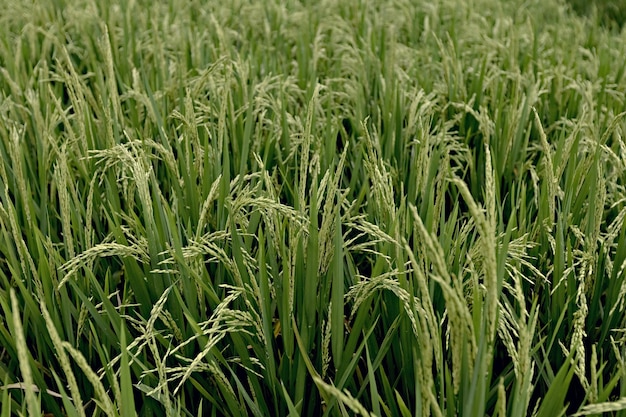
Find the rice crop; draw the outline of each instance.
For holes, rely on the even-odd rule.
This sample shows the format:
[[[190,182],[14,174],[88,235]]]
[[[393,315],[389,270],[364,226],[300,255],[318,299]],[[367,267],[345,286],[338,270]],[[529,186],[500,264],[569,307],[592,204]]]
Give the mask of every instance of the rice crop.
[[[626,415],[626,35],[619,23],[601,24],[605,8],[595,6],[588,15],[560,0],[231,0],[0,1],[0,415],[117,416],[501,416]]]

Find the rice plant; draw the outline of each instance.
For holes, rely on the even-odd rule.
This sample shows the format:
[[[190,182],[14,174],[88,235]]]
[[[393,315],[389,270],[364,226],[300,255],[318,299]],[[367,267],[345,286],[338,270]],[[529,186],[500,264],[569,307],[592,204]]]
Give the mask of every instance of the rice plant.
[[[27,0],[19,2],[0,1],[0,330],[0,414],[80,416],[348,416],[520,416],[603,415],[626,416],[626,34],[581,15],[560,0],[433,0],[359,0],[163,1]]]

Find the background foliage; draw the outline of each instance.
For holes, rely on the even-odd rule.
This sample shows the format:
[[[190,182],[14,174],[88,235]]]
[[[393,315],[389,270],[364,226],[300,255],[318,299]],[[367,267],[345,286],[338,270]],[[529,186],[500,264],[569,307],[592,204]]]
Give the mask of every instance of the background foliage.
[[[595,18],[598,23],[603,26],[617,28],[621,29],[626,21],[626,2],[622,0],[596,0],[592,1],[576,0],[568,0],[568,3],[574,11],[583,16]]]

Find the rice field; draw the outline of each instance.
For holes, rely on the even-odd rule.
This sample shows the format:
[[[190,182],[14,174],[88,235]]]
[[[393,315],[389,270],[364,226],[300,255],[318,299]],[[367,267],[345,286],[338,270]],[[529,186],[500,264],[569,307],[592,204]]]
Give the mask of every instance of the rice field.
[[[601,6],[581,12],[560,0],[231,0],[98,1],[92,0],[0,1],[0,416],[435,416],[626,416],[626,34]]]

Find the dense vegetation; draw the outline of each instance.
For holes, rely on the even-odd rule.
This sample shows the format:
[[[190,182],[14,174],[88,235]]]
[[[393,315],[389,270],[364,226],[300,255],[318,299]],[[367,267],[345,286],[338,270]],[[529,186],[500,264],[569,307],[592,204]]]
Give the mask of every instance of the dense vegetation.
[[[0,26],[0,415],[257,415],[497,416],[626,415],[626,139],[626,35],[615,25],[600,25],[601,7],[582,17],[558,0],[321,0],[172,0],[166,1],[2,0]]]
[[[601,26],[615,29],[623,27],[626,22],[626,0],[567,0],[567,4],[571,7],[572,10],[581,15],[591,19]]]

